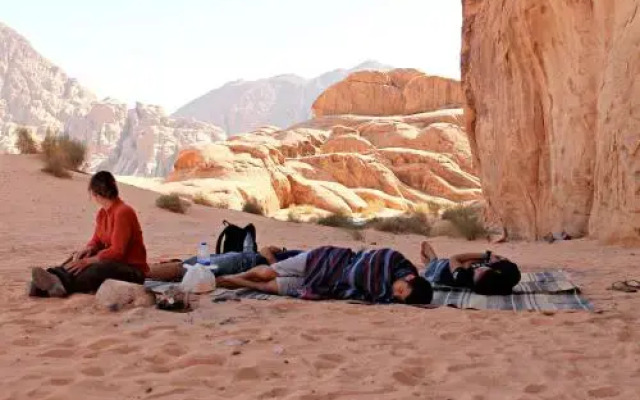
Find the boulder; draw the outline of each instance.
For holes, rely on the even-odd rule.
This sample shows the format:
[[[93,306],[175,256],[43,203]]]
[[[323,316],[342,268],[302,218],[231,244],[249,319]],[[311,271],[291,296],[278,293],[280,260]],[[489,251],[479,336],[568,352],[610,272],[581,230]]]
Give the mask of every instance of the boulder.
[[[413,114],[447,108],[457,108],[465,104],[460,82],[455,80],[434,76],[429,76],[415,69],[397,69],[385,72],[375,71],[362,71],[351,74],[344,80],[331,86],[318,97],[312,107],[315,117],[333,115],[352,114],[372,116],[387,116]]]

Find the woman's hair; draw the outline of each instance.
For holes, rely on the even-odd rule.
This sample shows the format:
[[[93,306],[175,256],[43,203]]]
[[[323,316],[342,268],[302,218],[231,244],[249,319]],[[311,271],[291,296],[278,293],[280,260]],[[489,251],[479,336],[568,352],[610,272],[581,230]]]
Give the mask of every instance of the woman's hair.
[[[111,200],[116,199],[119,195],[119,193],[115,178],[110,172],[106,171],[99,171],[93,175],[90,181],[89,186],[89,190],[95,195]]]

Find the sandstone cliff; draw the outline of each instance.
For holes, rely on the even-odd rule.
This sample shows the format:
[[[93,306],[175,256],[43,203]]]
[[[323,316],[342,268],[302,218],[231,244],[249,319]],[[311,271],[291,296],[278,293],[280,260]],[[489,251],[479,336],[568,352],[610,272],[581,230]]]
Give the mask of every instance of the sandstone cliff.
[[[402,210],[423,203],[446,205],[480,198],[480,183],[471,168],[471,153],[462,126],[462,110],[444,110],[439,112],[395,117],[380,117],[338,116],[315,119],[282,131],[267,128],[211,145],[182,151],[176,161],[174,170],[160,190],[167,192],[178,192],[188,196],[204,195],[212,204],[239,209],[247,202],[256,201],[268,214],[296,205],[310,205],[326,211],[346,213],[359,212],[374,204],[381,204],[387,208]]]
[[[350,75],[344,80],[335,84],[322,93],[313,104],[313,112],[316,117],[349,114],[376,116],[407,115],[443,109],[460,107],[464,103],[460,82],[450,79],[434,76],[429,76],[415,69],[397,69],[386,72],[376,71],[366,71],[356,72]]]
[[[573,235],[589,234],[598,238],[616,241],[636,240],[640,238],[640,135],[635,122],[640,115],[640,88],[635,81],[640,62],[635,57],[640,36],[640,21],[637,1],[561,1],[535,0],[524,2],[498,2],[487,0],[464,0],[462,71],[467,106],[468,132],[475,160],[488,204],[511,236],[534,239],[552,231],[566,230]]]

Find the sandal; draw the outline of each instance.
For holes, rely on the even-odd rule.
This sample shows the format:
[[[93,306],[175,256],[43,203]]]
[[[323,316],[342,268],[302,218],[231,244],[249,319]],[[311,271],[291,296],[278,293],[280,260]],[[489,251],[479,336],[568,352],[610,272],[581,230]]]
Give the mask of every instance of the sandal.
[[[637,292],[637,289],[627,284],[628,281],[617,281],[612,284],[609,288],[606,289],[610,290],[621,291],[621,292],[630,293]]]

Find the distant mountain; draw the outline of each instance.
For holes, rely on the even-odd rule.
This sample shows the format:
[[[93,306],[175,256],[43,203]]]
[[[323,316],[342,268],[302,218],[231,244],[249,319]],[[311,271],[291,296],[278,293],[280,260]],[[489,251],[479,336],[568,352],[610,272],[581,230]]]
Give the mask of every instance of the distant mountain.
[[[37,52],[26,39],[10,28],[0,23],[0,152],[15,153],[16,127],[26,125],[37,138],[43,138],[48,128],[66,134],[87,144],[89,170],[106,169],[117,174],[147,176],[164,176],[173,169],[173,162],[179,150],[189,146],[214,142],[226,138],[224,132],[214,125],[190,120],[169,118],[160,107],[140,104],[129,110],[126,104],[110,99],[98,101],[94,95]]]
[[[388,70],[393,67],[374,61],[368,61],[350,69],[339,69],[331,71],[309,80],[291,74],[253,81],[236,81],[230,82],[194,100],[177,110],[172,116],[177,117],[190,118],[218,125],[231,135],[252,131],[260,126],[273,125],[285,128],[299,122],[307,120],[311,117],[311,107],[316,98],[329,86],[346,78],[350,73],[363,70]]]

